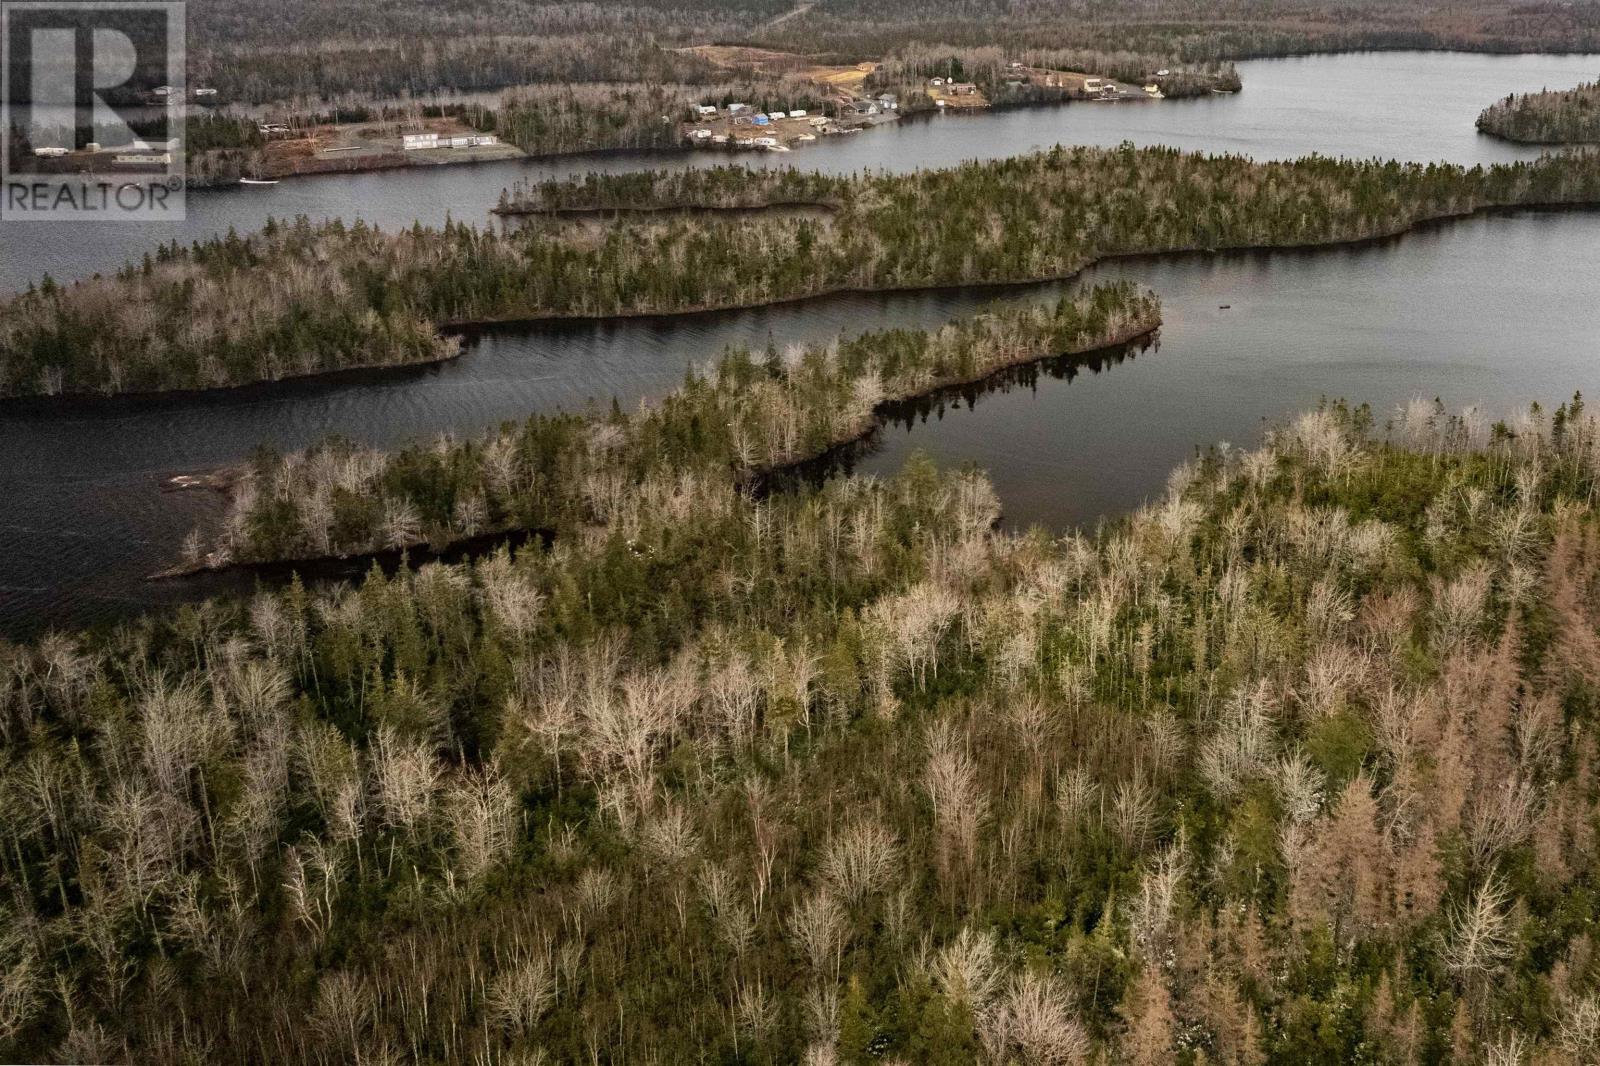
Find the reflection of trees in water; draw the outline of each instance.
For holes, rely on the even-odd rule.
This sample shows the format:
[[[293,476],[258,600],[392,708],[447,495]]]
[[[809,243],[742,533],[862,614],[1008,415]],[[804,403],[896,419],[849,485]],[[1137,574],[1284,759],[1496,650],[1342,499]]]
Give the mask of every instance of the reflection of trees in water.
[[[759,492],[781,491],[801,485],[817,485],[831,477],[853,473],[859,464],[882,450],[881,428],[887,425],[910,431],[930,419],[942,420],[947,410],[973,410],[984,395],[1008,393],[1019,388],[1035,390],[1043,379],[1071,382],[1086,372],[1094,374],[1116,367],[1150,350],[1160,351],[1160,330],[1137,341],[1089,353],[1057,356],[1000,370],[982,381],[944,388],[914,398],[883,404],[878,409],[878,425],[864,437],[837,447],[815,459],[769,476],[758,488]]]
[[[1159,333],[1136,342],[1086,354],[1057,356],[1049,359],[1007,368],[979,382],[938,390],[925,395],[884,405],[880,410],[880,422],[909,430],[930,417],[942,418],[947,407],[973,409],[982,396],[995,393],[1004,394],[1018,388],[1036,389],[1042,379],[1073,381],[1083,372],[1097,373],[1121,364],[1153,346],[1159,347]]]

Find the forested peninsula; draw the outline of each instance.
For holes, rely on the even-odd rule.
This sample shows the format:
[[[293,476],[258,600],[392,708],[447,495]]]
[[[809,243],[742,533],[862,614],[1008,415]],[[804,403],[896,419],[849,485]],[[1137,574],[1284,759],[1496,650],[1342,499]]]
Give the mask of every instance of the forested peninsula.
[[[1600,144],[1600,83],[1585,83],[1571,89],[1508,96],[1483,111],[1475,123],[1480,131],[1512,141],[1539,144]]]
[[[302,454],[260,456],[230,486],[229,508],[219,532],[191,536],[180,570],[366,554],[427,546],[435,550],[498,533],[533,530],[561,536],[586,535],[616,518],[633,486],[673,472],[707,482],[722,480],[748,489],[763,475],[817,458],[870,432],[884,406],[981,379],[1044,358],[1102,350],[1150,335],[1160,325],[1160,301],[1127,282],[1100,286],[1046,306],[991,310],[932,331],[882,330],[824,345],[759,353],[733,348],[657,404],[634,413],[538,415],[478,439],[441,438],[388,454],[335,438]]]
[[[1600,428],[1577,404],[1498,426],[1415,406],[1381,436],[1363,411],[1320,410],[1278,428],[1259,449],[1219,449],[1175,474],[1161,500],[1093,536],[1001,533],[987,480],[914,463],[892,480],[853,477],[757,499],[724,478],[662,468],[610,493],[617,513],[593,534],[326,589],[290,588],[166,613],[107,631],[0,647],[0,878],[0,1052],[19,1061],[738,1061],[758,1064],[1445,1061],[1593,1062],[1600,1045],[1595,945],[1596,588],[1600,583]]]
[[[787,176],[728,168],[588,181],[566,193],[540,192],[544,200],[702,204],[819,198],[836,207],[824,218],[717,219],[672,215],[571,232],[557,222],[501,232],[458,224],[385,233],[362,223],[279,222],[248,238],[231,234],[186,248],[168,247],[112,277],[40,286],[0,305],[0,397],[209,388],[361,366],[410,363],[449,356],[453,343],[440,334],[454,324],[501,320],[655,314],[757,305],[836,292],[1022,282],[1067,277],[1105,256],[1153,252],[1318,245],[1390,236],[1423,222],[1491,208],[1600,203],[1600,163],[1581,155],[1481,168],[1311,158],[1273,163],[1128,146],[1121,149],[1059,148],[1029,156],[904,175]]]

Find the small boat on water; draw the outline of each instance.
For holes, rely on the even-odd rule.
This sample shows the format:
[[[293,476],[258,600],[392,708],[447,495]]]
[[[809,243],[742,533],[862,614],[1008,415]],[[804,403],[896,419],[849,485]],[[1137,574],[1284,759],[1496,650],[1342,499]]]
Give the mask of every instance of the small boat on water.
[[[278,180],[274,179],[262,179],[240,178],[238,182],[242,185],[274,185],[278,184]]]

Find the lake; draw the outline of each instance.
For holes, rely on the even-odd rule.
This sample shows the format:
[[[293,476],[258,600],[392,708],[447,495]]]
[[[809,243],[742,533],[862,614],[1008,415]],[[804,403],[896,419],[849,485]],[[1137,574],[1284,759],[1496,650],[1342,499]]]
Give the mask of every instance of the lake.
[[[946,402],[923,417],[884,429],[856,468],[887,472],[918,448],[946,463],[974,462],[992,472],[1010,524],[1063,528],[1126,511],[1160,489],[1173,465],[1214,441],[1255,442],[1264,423],[1332,396],[1373,404],[1381,414],[1417,395],[1505,411],[1535,399],[1552,404],[1595,386],[1594,350],[1600,327],[1600,213],[1526,213],[1445,224],[1378,245],[1324,251],[1183,256],[1102,264],[1080,280],[1131,276],[1162,294],[1166,319],[1159,346],[1124,361]],[[460,361],[374,382],[294,384],[202,399],[180,397],[61,411],[0,408],[0,632],[21,636],[46,625],[74,625],[249,582],[238,577],[151,584],[141,578],[172,559],[185,531],[216,514],[214,496],[159,493],[164,478],[244,458],[258,444],[297,448],[335,431],[384,445],[445,431],[468,432],[534,411],[656,396],[729,343],[791,343],[886,326],[929,326],[996,300],[1053,300],[1060,284],[1012,289],[826,298],[772,309],[693,317],[496,331],[478,339]],[[1596,57],[1504,57],[1394,53],[1241,63],[1245,92],[1197,101],[1075,106],[910,122],[780,157],[788,164],[835,168],[936,166],[1061,142],[1169,144],[1275,158],[1309,153],[1488,162],[1537,154],[1477,136],[1471,120],[1496,95],[1594,78]],[[390,223],[482,218],[503,185],[521,176],[595,169],[596,159],[309,179],[256,190],[195,194],[183,235],[129,226],[5,226],[0,232],[8,283],[48,270],[59,278],[103,268],[157,240],[259,225],[269,214],[358,215]],[[632,156],[606,158],[607,169],[664,162]],[[675,166],[711,161],[709,156],[665,158]]]

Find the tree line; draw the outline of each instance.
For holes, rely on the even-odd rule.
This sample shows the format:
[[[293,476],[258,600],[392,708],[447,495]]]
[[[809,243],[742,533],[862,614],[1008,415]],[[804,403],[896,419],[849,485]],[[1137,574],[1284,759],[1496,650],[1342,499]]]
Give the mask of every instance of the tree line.
[[[1127,51],[1030,47],[1013,50],[997,46],[969,47],[928,44],[905,47],[887,56],[867,80],[869,88],[904,91],[920,90],[929,78],[938,77],[974,83],[996,105],[1039,102],[1049,99],[1050,87],[1017,82],[1022,78],[1012,63],[1050,70],[1080,72],[1140,85],[1159,84],[1165,96],[1176,98],[1202,96],[1215,91],[1237,91],[1243,85],[1232,63],[1208,62],[1183,65],[1169,53],[1143,54]],[[1069,93],[1058,85],[1053,99],[1066,100]]]
[[[1333,159],[1259,163],[1162,149],[1066,148],[947,170],[810,179],[840,207],[824,219],[776,216],[752,221],[678,216],[608,225],[597,236],[538,221],[509,233],[456,224],[386,233],[364,223],[277,223],[252,235],[167,248],[113,277],[39,286],[4,303],[0,318],[0,396],[234,385],[356,365],[399,364],[448,357],[452,344],[436,332],[442,325],[493,319],[668,313],[771,302],[846,290],[1012,283],[1069,276],[1101,256],[1206,249],[1297,246],[1386,237],[1426,220],[1492,207],[1600,201],[1600,166],[1581,155],[1478,168]],[[586,193],[602,206],[626,195],[636,206],[757,202],[791,187],[770,172],[699,170],[648,179],[665,197],[637,204],[641,178],[585,182]]]
[[[1177,472],[1150,506],[1093,534],[997,531],[998,501],[984,477],[914,462],[889,481],[856,476],[758,498],[721,479],[665,469],[594,488],[610,519],[587,535],[312,591],[300,585],[0,650],[0,1055],[23,1061],[688,1061],[981,1064],[1531,1061],[1577,1066],[1600,1054],[1600,964],[1595,948],[1597,474],[1600,428],[1578,401],[1501,424],[1414,404],[1377,432],[1367,411],[1325,407],[1276,427],[1259,448],[1219,448]]]

